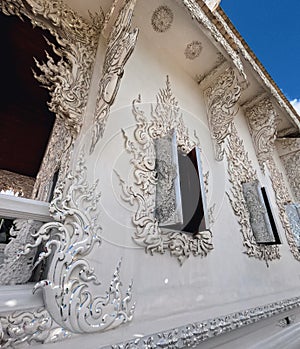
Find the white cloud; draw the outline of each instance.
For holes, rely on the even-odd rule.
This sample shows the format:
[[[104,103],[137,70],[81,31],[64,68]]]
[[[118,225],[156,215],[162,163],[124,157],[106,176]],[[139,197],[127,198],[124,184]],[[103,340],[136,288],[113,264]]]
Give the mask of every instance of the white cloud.
[[[298,113],[300,116],[300,99],[295,99],[289,102],[291,103],[291,104]]]

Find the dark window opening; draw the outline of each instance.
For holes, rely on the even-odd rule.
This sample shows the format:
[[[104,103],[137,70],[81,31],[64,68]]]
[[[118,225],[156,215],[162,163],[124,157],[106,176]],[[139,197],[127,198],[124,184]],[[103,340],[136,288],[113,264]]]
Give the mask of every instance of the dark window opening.
[[[169,134],[154,141],[156,153],[156,168],[157,174],[156,197],[156,205],[155,214],[161,228],[171,230],[175,230],[195,234],[200,231],[209,230],[208,212],[207,210],[205,192],[199,148],[195,147],[188,154],[184,154],[177,149],[176,132],[172,129]]]
[[[54,173],[51,185],[51,189],[49,198],[49,202],[51,202],[54,196],[54,193],[55,189],[58,179],[59,174],[59,170],[58,170]]]
[[[40,72],[36,66],[34,58],[39,62],[47,62],[45,51],[49,51],[55,62],[59,59],[46,42],[45,37],[51,42],[56,44],[56,40],[49,32],[37,27],[34,28],[28,19],[21,20],[16,16],[6,16],[0,12],[0,38],[2,50],[0,57],[0,69],[3,87],[0,108],[0,169],[3,177],[7,171],[16,177],[25,176],[20,182],[26,178],[30,181],[34,181],[40,168],[55,120],[55,115],[49,111],[47,104],[50,100],[49,90],[41,87],[39,82],[34,77],[32,69],[36,71],[39,76]],[[5,185],[1,190],[6,190]]]
[[[205,190],[201,179],[202,173],[201,174],[200,153],[198,148],[193,148],[186,156],[180,152],[178,154],[179,166],[180,184],[182,199],[183,220],[183,224],[180,230],[194,234],[200,231],[208,230],[208,219],[205,210]]]
[[[264,202],[267,212],[269,220],[272,230],[275,241],[276,242],[269,242],[271,243],[266,242],[265,244],[281,244],[281,242],[279,236],[279,235],[275,221],[272,211],[267,193],[265,187],[262,187],[261,190]]]

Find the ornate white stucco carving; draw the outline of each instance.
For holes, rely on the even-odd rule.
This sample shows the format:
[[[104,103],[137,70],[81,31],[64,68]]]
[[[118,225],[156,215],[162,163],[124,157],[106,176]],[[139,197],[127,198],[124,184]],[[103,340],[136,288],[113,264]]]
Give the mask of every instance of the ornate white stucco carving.
[[[300,261],[300,254],[293,234],[291,230],[285,208],[286,205],[292,201],[288,190],[285,183],[285,180],[276,163],[273,156],[273,151],[275,146],[276,130],[276,112],[269,98],[264,98],[263,100],[256,103],[248,108],[246,106],[246,114],[248,117],[251,134],[258,159],[261,166],[263,169],[263,164],[265,164],[269,172],[277,205],[279,210],[279,217],[292,253],[296,259]],[[297,164],[295,168],[297,172]]]
[[[231,131],[229,134],[226,153],[228,164],[228,170],[229,180],[232,185],[232,187],[228,195],[231,205],[240,225],[243,238],[243,244],[245,248],[245,253],[250,257],[254,257],[265,261],[268,265],[269,261],[280,258],[279,249],[277,245],[269,245],[257,244],[251,228],[250,217],[243,194],[242,183],[252,181],[257,179],[257,175],[250,161],[248,154],[245,150],[243,142],[238,136],[237,131],[234,125],[231,125]]]
[[[296,152],[300,150],[300,138],[277,138],[276,142],[276,146],[278,151],[279,156],[281,157],[285,155],[289,154],[293,152]]]
[[[277,114],[272,104],[271,100],[267,97],[268,98],[264,98],[251,106],[246,106],[245,110],[245,114],[249,123],[249,127],[253,142],[257,157],[261,168],[264,173],[264,163],[268,160],[272,153],[274,149],[274,145],[276,137],[277,118]]]
[[[299,167],[300,161],[300,138],[285,138],[276,140],[276,146],[281,160],[285,168],[285,170],[294,198],[296,202],[300,202],[300,165]]]
[[[281,157],[281,159],[284,165],[292,192],[296,202],[300,202],[300,150],[298,151]]]
[[[223,160],[224,152],[223,144],[230,131],[230,128],[237,110],[236,104],[241,94],[241,88],[234,70],[229,67],[216,78],[213,80],[210,86],[204,90],[204,95],[206,100],[207,108],[208,123],[214,147],[216,160],[219,161]]]
[[[124,131],[123,132],[125,139],[125,148],[132,156],[131,162],[135,183],[128,184],[120,178],[123,192],[123,199],[131,205],[135,206],[136,210],[132,218],[135,228],[133,240],[140,246],[144,247],[146,252],[163,254],[168,250],[172,256],[176,257],[181,265],[190,255],[199,256],[206,256],[213,248],[212,239],[212,235],[210,231],[203,231],[194,235],[183,233],[176,231],[167,231],[160,228],[155,217],[155,191],[156,185],[155,154],[154,139],[167,135],[172,129],[176,129],[177,139],[177,145],[183,153],[187,153],[197,144],[190,139],[187,127],[185,125],[176,100],[172,93],[168,77],[165,89],[161,89],[157,97],[157,104],[151,108],[151,117],[150,121],[138,106],[141,102],[141,97],[133,101],[133,113],[137,123],[134,132],[135,141],[131,141]]]
[[[295,322],[296,318],[296,316],[294,315],[290,315],[292,316],[288,316],[278,321],[278,326],[284,328],[288,326],[293,324]]]
[[[204,1],[211,11],[214,11],[219,5],[221,1],[222,0],[204,0]]]
[[[297,244],[298,248],[300,248],[300,204],[290,204],[286,206],[286,210],[288,217],[290,226],[294,236],[296,244]]]
[[[208,29],[212,36],[225,50],[230,57],[233,63],[238,70],[242,77],[245,79],[246,77],[244,70],[243,64],[240,58],[238,53],[233,49],[225,38],[218,29],[208,17],[204,11],[196,1],[197,0],[183,0],[183,4],[185,5],[189,12],[192,18],[196,20],[207,29]]]
[[[40,64],[37,61],[37,67],[41,70],[41,75],[34,74],[40,83],[50,91],[51,100],[48,108],[64,121],[66,126],[73,133],[78,133],[82,122],[82,112],[86,105],[92,66],[100,33],[103,23],[104,18],[103,14],[92,16],[90,23],[86,21],[71,9],[62,1],[30,0],[23,0],[13,1],[7,0],[2,2],[2,11],[6,14],[16,14],[20,16],[28,17],[32,23],[50,31],[55,38],[59,46],[57,47],[52,43],[48,42],[52,49],[59,58],[57,64],[49,54],[47,54],[48,62]]]
[[[114,102],[120,85],[121,79],[124,73],[124,67],[134,49],[138,34],[138,29],[131,30],[131,22],[136,1],[137,0],[127,0],[124,6],[121,10],[119,14],[109,38],[103,67],[103,71],[99,86],[99,91],[96,106],[94,121],[94,125],[90,153],[94,151],[95,146],[99,140],[103,135],[106,123],[110,112],[110,108]]]
[[[47,274],[47,279],[36,284],[34,291],[40,287],[43,291],[46,308],[56,323],[71,332],[80,333],[86,333],[100,331],[113,328],[131,320],[133,316],[134,306],[130,306],[132,294],[132,284],[130,284],[124,296],[122,294],[120,275],[120,262],[117,267],[108,290],[99,296],[95,294],[100,288],[99,283],[93,269],[86,258],[92,250],[96,243],[101,241],[99,234],[100,228],[97,224],[96,206],[99,199],[96,188],[97,181],[93,186],[89,186],[86,177],[86,168],[83,161],[83,154],[79,159],[74,173],[68,173],[66,191],[64,195],[62,186],[58,186],[55,199],[50,203],[50,211],[55,221],[46,223],[33,235],[35,242],[26,246],[24,253],[29,253],[34,248],[44,242],[44,251],[40,253],[37,264],[51,255],[51,260]]]
[[[48,104],[50,109],[62,123],[57,121],[35,184],[33,198],[44,200],[49,200],[49,189],[52,183],[53,175],[60,166],[62,156],[65,156],[64,160],[68,160],[68,153],[72,150],[71,144],[81,128],[83,115],[87,100],[91,75],[99,37],[104,21],[103,13],[92,15],[89,23],[72,10],[61,0],[48,1],[44,0],[1,0],[1,11],[7,15],[16,15],[21,18],[27,17],[34,26],[38,26],[49,31],[55,38],[58,45],[48,42],[49,46],[58,58],[57,62],[47,52],[47,62],[43,63],[36,62],[39,73],[34,72],[34,75],[41,85],[49,90],[51,98]],[[64,177],[67,173],[61,173],[60,178]]]
[[[291,251],[295,259],[300,260],[300,254],[292,231],[289,222],[288,217],[286,213],[286,204],[291,203],[292,201],[288,190],[285,184],[285,180],[282,174],[274,160],[271,156],[267,163],[267,167],[269,171],[272,184],[279,213],[279,217],[282,225],[284,229],[287,240]]]
[[[131,349],[153,349],[157,348],[172,349],[178,349],[190,347],[194,347],[209,339],[231,332],[235,330],[272,317],[290,310],[300,308],[300,297],[294,297],[296,298],[287,299],[248,309],[243,310],[225,315],[221,315],[204,321],[196,322],[180,327],[167,330],[140,338],[127,341],[115,345],[103,347],[102,349],[122,349],[126,348]]]
[[[226,32],[231,38],[234,42],[238,49],[237,52],[241,52],[244,58],[250,63],[253,68],[258,74],[266,86],[282,108],[284,108],[293,121],[296,126],[297,126],[296,131],[300,126],[300,121],[293,110],[291,108],[290,104],[285,101],[276,88],[274,82],[266,74],[252,56],[241,41],[231,29],[222,16],[219,12],[215,10],[214,15],[222,25],[226,31]]]
[[[14,220],[14,225],[9,232],[11,237],[10,241],[5,248],[4,253],[4,263],[0,265],[0,285],[17,284],[24,284],[29,280],[32,274],[35,255],[36,255],[36,249],[32,249],[26,256],[22,254],[25,244],[33,244],[34,240],[31,234],[34,234],[40,227],[42,223],[37,221],[21,219]]]
[[[25,343],[27,344],[40,343],[40,344],[57,342],[70,337],[71,335],[69,332],[59,327],[55,324],[47,310],[44,308],[40,308],[29,311],[18,311],[11,314],[0,316],[0,348],[14,348]]]
[[[67,157],[68,157],[70,150],[70,142],[71,138],[69,133],[65,126],[64,121],[58,118],[57,118],[55,122],[49,142],[44,156],[42,162],[41,166],[36,179],[31,198],[36,200],[49,201],[52,188],[53,184],[53,177],[54,173],[60,170],[60,178],[64,177],[66,173],[66,169],[68,161]],[[63,157],[65,161],[62,161]]]
[[[4,191],[8,190],[13,192],[19,196],[25,197],[26,198],[30,198],[33,188],[35,181],[35,179],[31,177],[22,175],[8,171],[4,170],[0,170],[0,193],[2,190]]]

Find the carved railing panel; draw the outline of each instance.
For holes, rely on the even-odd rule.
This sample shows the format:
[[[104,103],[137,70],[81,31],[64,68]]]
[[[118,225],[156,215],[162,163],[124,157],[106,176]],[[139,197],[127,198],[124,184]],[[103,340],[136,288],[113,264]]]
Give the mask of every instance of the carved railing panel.
[[[24,246],[29,243],[33,244],[35,239],[31,236],[39,229],[43,222],[48,221],[50,217],[48,210],[48,204],[41,202],[20,198],[14,196],[0,195],[0,217],[3,217],[1,228],[2,235],[6,235],[5,241],[5,245],[3,253],[3,261],[0,267],[0,285],[17,284],[24,284],[31,278],[37,249],[33,249],[28,255],[23,255]]]
[[[1,348],[15,348],[25,343],[28,345],[35,344],[54,343],[71,337],[70,333],[56,324],[51,317],[48,311],[43,307],[36,309],[22,311],[18,311],[8,314],[0,314],[0,344]]]
[[[28,282],[32,275],[34,262],[37,250],[36,248],[31,250],[29,254],[25,255],[21,254],[25,245],[30,243],[33,244],[34,240],[32,236],[40,227],[42,223],[37,221],[22,219],[16,219],[13,223],[13,227],[9,230],[10,240],[4,250],[4,260],[0,267],[0,285],[24,284],[24,283]]]
[[[97,203],[100,197],[97,191],[97,181],[93,186],[89,186],[86,178],[87,170],[84,164],[83,155],[81,155],[77,163],[76,169],[68,174],[66,184],[66,192],[61,185],[56,190],[56,195],[49,208],[54,220],[43,225],[38,232],[32,235],[36,242],[26,245],[24,253],[31,253],[32,249],[44,244],[43,250],[40,254],[36,264],[40,263],[51,255],[51,261],[47,274],[47,279],[41,281],[35,286],[34,290],[41,288],[43,291],[45,303],[50,314],[56,323],[71,332],[78,333],[85,333],[101,331],[114,328],[133,319],[134,305],[130,306],[132,295],[132,282],[123,296],[120,277],[120,263],[118,264],[109,287],[101,296],[94,293],[101,288],[94,270],[87,259],[89,255],[97,243],[102,242],[99,234],[101,229],[98,225],[97,214]]]
[[[125,348],[134,349],[147,349],[151,348],[180,349],[199,346],[208,340],[227,334],[225,338],[218,343],[228,343],[227,341],[230,335],[234,336],[233,331],[270,318],[279,314],[286,312],[287,317],[290,311],[299,309],[300,305],[300,297],[295,297],[290,299],[286,299],[267,304],[260,305],[255,307],[242,310],[228,314],[221,314],[216,317],[191,323],[178,327],[161,331],[150,335],[146,335],[116,344],[104,347],[101,349],[121,349]]]

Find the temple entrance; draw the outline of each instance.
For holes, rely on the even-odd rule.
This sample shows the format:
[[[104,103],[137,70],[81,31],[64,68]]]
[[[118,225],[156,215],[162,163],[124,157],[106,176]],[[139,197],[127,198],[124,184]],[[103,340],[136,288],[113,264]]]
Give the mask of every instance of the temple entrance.
[[[30,22],[26,20],[22,21],[17,16],[6,16],[0,12],[0,36],[1,48],[0,63],[2,86],[0,109],[0,192],[30,198],[32,194],[33,187],[42,162],[55,120],[55,114],[49,111],[47,103],[50,99],[48,91],[40,86],[38,81],[34,78],[32,70],[36,69],[33,56],[40,62],[47,61],[45,50],[50,50],[44,37],[53,42],[54,40],[50,33],[37,27],[33,28]]]

